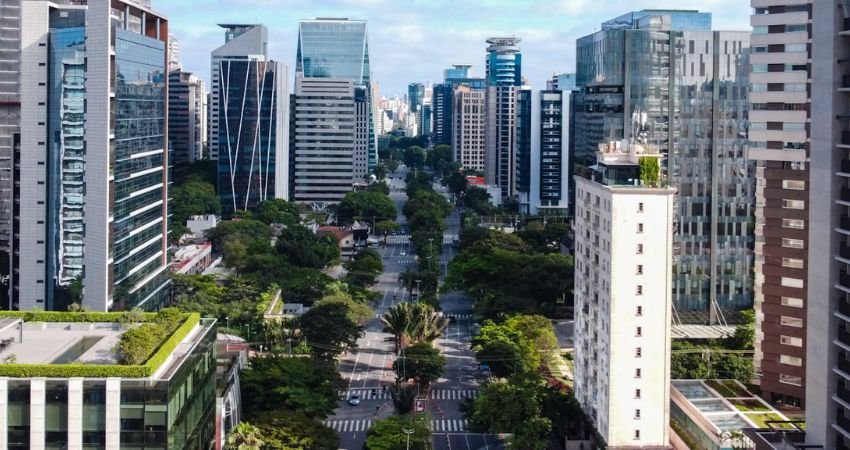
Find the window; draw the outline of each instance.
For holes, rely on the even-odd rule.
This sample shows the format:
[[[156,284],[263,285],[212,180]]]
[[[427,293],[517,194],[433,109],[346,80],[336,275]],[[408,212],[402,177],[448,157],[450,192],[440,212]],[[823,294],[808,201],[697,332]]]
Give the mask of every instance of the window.
[[[638,223],[637,226],[637,232],[639,233],[643,233],[644,228],[643,227],[643,223]]]
[[[788,277],[781,277],[781,285],[785,287],[802,288],[804,287],[804,280],[800,279]]]
[[[790,200],[784,199],[783,202],[783,208],[788,209],[796,209],[800,210],[805,208],[805,201],[801,200]]]
[[[806,186],[805,181],[797,180],[782,180],[782,186],[784,189],[795,190],[805,190]]]
[[[639,440],[640,438],[640,430],[635,430],[634,433],[634,438],[635,440]]]
[[[637,254],[643,254],[643,244],[637,244]]]
[[[641,370],[640,368],[636,368],[635,371],[635,378],[641,378]]]
[[[784,238],[782,240],[782,247],[789,248],[801,249],[805,248],[805,244],[803,240],[800,239]]]
[[[781,316],[780,321],[781,325],[793,327],[798,328],[802,328],[803,324],[802,319],[798,318],[791,317],[785,316]]]
[[[643,266],[641,265],[637,265],[636,274],[641,275],[643,274]]]
[[[782,228],[802,229],[806,228],[805,227],[805,221],[798,219],[782,219]]]
[[[641,335],[642,337],[642,327],[636,327],[636,336],[640,337]]]
[[[791,346],[798,347],[802,347],[803,343],[802,338],[795,337],[782,335],[781,334],[780,339],[781,344]]]
[[[804,303],[802,299],[790,297],[781,297],[781,305],[786,306],[800,308],[802,308]]]
[[[785,44],[784,50],[785,52],[794,53],[808,52],[807,46],[806,44]]]
[[[794,366],[801,367],[802,365],[802,359],[798,357],[795,357],[787,355],[780,355],[780,363]]]
[[[800,269],[804,268],[804,263],[802,259],[792,258],[782,258],[782,267],[796,268]]]
[[[642,349],[639,347],[638,346],[635,350],[635,357],[641,357],[642,355]]]
[[[638,316],[642,316],[642,306],[637,306],[636,309],[636,315]]]
[[[644,204],[645,203],[641,202],[639,203],[638,204],[638,212],[643,212],[644,210]]]
[[[640,419],[641,415],[640,409],[635,409],[634,416],[635,419]]]
[[[643,289],[642,285],[637,285],[636,288],[636,294],[638,295],[642,295],[643,293]]]
[[[635,392],[635,397],[636,399],[640,399],[641,397],[641,391],[640,389],[636,389]]]

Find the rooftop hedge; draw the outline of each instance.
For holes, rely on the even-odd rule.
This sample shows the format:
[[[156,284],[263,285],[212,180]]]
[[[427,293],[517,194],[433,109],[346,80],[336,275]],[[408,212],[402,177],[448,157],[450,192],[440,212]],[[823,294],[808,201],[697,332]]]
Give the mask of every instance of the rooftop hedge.
[[[157,349],[143,365],[96,364],[0,364],[0,377],[23,378],[37,377],[60,378],[80,377],[95,378],[120,377],[125,378],[142,378],[151,376],[159,369],[182,341],[200,321],[200,315],[196,313],[188,313],[180,325],[161,343]],[[9,311],[0,313],[0,318],[22,318],[26,321],[40,322],[120,322],[126,313],[59,312],[31,312]],[[157,313],[144,313],[144,321],[153,321]]]

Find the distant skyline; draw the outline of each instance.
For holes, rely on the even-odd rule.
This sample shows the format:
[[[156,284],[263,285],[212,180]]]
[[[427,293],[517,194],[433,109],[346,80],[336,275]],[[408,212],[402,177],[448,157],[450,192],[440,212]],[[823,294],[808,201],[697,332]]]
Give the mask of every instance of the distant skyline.
[[[633,10],[650,9],[698,9],[713,14],[713,30],[749,30],[751,9],[745,0],[703,0],[696,5],[675,0],[329,0],[151,0],[154,9],[168,16],[171,32],[179,41],[182,67],[209,81],[210,52],[224,42],[224,32],[217,23],[261,23],[269,28],[269,57],[285,64],[294,73],[298,20],[320,17],[343,17],[367,20],[373,80],[379,83],[382,96],[404,95],[410,82],[435,83],[442,81],[442,70],[456,63],[471,64],[474,76],[483,76],[487,36],[516,36],[522,38],[523,74],[534,89],[542,89],[553,73],[575,71],[575,39],[598,30],[601,22]]]

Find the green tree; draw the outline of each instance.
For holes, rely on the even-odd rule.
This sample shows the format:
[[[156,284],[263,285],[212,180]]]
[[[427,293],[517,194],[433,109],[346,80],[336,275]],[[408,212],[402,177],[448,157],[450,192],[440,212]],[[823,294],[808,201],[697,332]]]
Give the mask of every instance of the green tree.
[[[333,412],[338,400],[337,389],[343,384],[334,366],[321,360],[306,358],[289,358],[277,356],[253,357],[249,365],[240,376],[243,410],[245,416],[251,420],[265,413],[271,413],[283,409],[298,411],[309,417],[323,419]]]
[[[261,431],[256,427],[247,422],[241,422],[234,427],[227,436],[225,446],[225,450],[251,450],[263,448],[264,444],[263,437]]]
[[[327,359],[333,358],[349,350],[353,351],[357,349],[357,340],[362,332],[363,328],[349,317],[349,308],[345,305],[336,302],[323,305],[314,306],[301,317],[301,326],[303,335],[307,340],[311,348],[311,352],[317,357]]]
[[[237,274],[241,272],[248,260],[248,248],[242,241],[236,240],[228,240],[223,243],[222,250],[222,261],[225,266],[235,269]]]
[[[406,348],[400,357],[393,362],[393,369],[399,378],[411,378],[415,379],[417,383],[423,386],[427,386],[441,377],[445,372],[446,358],[432,344],[423,342],[412,345]]]
[[[446,180],[446,185],[450,193],[457,195],[461,193],[466,191],[469,185],[468,181],[466,177],[463,173],[459,172],[454,172],[448,176]]]
[[[290,226],[299,224],[300,220],[300,212],[297,204],[281,199],[270,199],[259,203],[254,214],[255,219],[268,224],[276,223]]]
[[[277,238],[276,247],[278,253],[285,256],[289,262],[297,266],[319,269],[323,268],[333,261],[338,260],[340,256],[339,245],[332,235],[316,236],[305,227],[301,226],[291,226],[281,231]]]
[[[463,197],[463,207],[468,210],[480,215],[487,215],[492,214],[495,208],[492,203],[490,194],[485,189],[475,186],[471,186],[467,188]]]
[[[547,448],[549,437],[552,427],[551,420],[543,416],[541,403],[545,382],[536,374],[514,377],[505,382],[493,382],[487,383],[473,402],[464,405],[463,409],[472,431],[484,433],[514,433],[510,444],[514,448],[541,450]]]
[[[639,160],[640,177],[642,182],[646,185],[654,186],[658,184],[660,173],[660,164],[658,158],[650,157],[641,157]]]
[[[393,403],[396,413],[402,415],[410,413],[413,409],[413,404],[417,395],[417,390],[415,386],[410,384],[403,384],[395,383],[391,389],[390,393],[392,397]]]
[[[255,418],[252,421],[262,434],[265,442],[262,450],[337,450],[340,444],[339,436],[330,428],[323,425],[318,421],[307,416],[302,413],[284,410],[277,410]]]
[[[384,236],[384,245],[388,244],[387,243],[387,238],[390,233],[394,231],[398,231],[401,229],[401,225],[391,220],[383,220],[385,221],[380,221],[375,224],[374,229],[375,234]]]
[[[747,310],[739,312],[745,322],[736,327],[734,335],[732,339],[732,346],[737,349],[744,350],[748,350],[753,349],[755,333],[755,313],[751,310]]]
[[[386,193],[366,190],[350,192],[341,200],[337,207],[337,212],[338,222],[342,224],[349,224],[356,220],[366,220],[373,224],[383,220],[391,220],[395,219],[397,214],[395,204]]]
[[[353,259],[345,262],[344,266],[347,271],[345,279],[348,284],[360,287],[365,287],[373,285],[383,270],[383,264],[381,255],[373,249],[366,248],[358,252]]]
[[[219,198],[215,191],[214,185],[208,182],[197,179],[191,179],[183,183],[176,184],[169,189],[169,212],[171,215],[171,222],[175,225],[181,225],[185,230],[185,223],[192,215],[213,214],[221,214],[221,206]],[[172,235],[172,240],[180,237]]]
[[[324,297],[313,305],[313,307],[318,307],[331,304],[339,304],[347,308],[349,318],[354,322],[361,325],[365,324],[369,320],[373,318],[374,314],[373,310],[365,304],[359,303],[354,300],[352,296],[338,287],[334,289],[332,284],[329,293]]]
[[[243,243],[248,248],[252,250],[263,248],[270,248],[270,244],[272,235],[272,229],[266,224],[257,220],[245,219],[236,220],[220,221],[216,227],[206,231],[206,236],[213,244],[214,248],[220,251],[223,247],[224,242],[237,240]]]
[[[376,422],[368,431],[365,446],[366,450],[432,450],[431,437],[431,432],[428,426],[427,419],[423,416],[404,415],[406,416],[394,416]],[[413,431],[409,434],[405,431]]]
[[[393,334],[398,352],[404,349],[408,344],[429,343],[437,339],[448,324],[447,319],[443,318],[430,305],[423,303],[398,303],[389,308],[382,317],[385,331]]]
[[[402,158],[405,165],[412,169],[423,169],[426,161],[426,153],[425,149],[417,145],[413,145],[404,150],[403,153]]]

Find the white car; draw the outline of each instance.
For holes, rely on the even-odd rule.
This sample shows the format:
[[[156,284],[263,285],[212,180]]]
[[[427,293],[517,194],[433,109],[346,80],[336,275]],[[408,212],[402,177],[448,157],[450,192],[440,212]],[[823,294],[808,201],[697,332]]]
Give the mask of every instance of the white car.
[[[359,395],[351,395],[348,400],[348,403],[353,406],[358,406],[360,403],[361,399]]]
[[[406,256],[406,251],[403,250],[399,252],[400,256]]]

